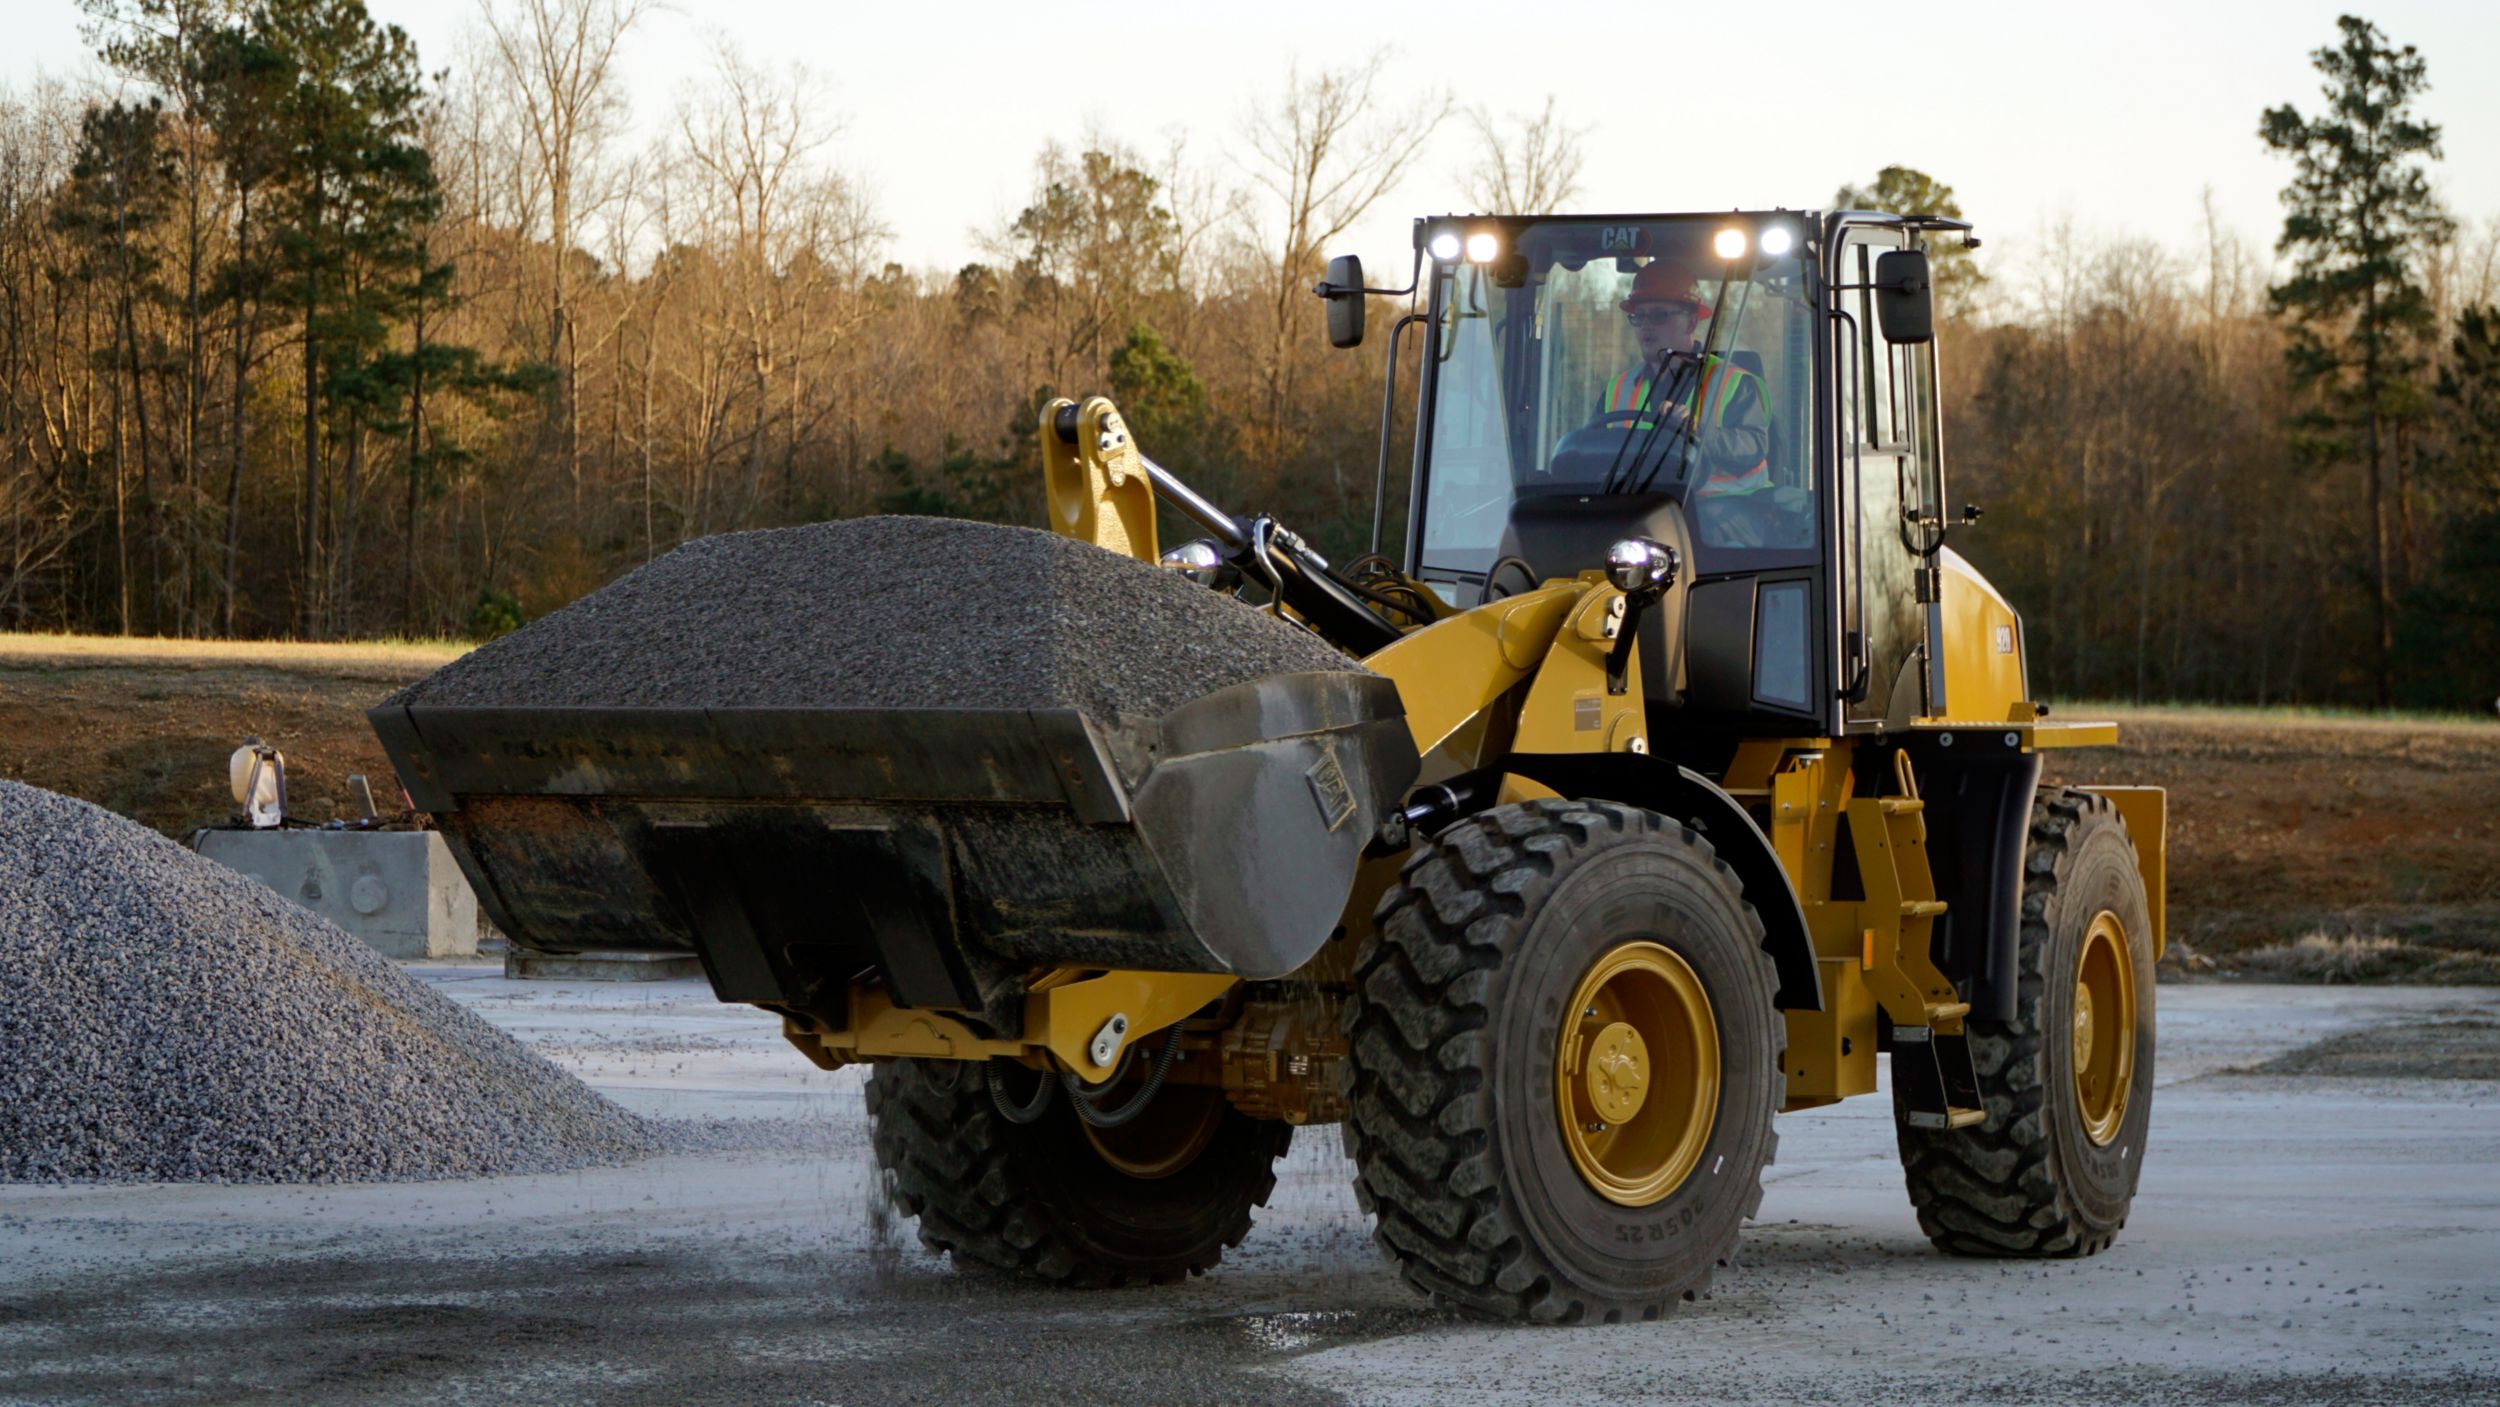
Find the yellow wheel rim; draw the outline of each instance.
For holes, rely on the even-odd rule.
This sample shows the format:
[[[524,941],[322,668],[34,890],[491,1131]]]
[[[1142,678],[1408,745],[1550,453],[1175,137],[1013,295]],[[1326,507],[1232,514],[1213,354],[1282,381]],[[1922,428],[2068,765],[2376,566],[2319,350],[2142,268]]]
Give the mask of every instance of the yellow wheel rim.
[[[2133,966],[2125,928],[2115,914],[2104,909],[2093,918],[2083,941],[2074,983],[2070,1060],[2077,1104],[2086,1134],[2095,1145],[2106,1145],[2115,1139],[2126,1114],[2132,1080],[2136,1031],[2136,1001]]]
[[[1660,944],[1641,940],[1611,949],[1582,977],[1558,1037],[1556,1099],[1565,1145],[1586,1182],[1609,1201],[1633,1207],[1653,1205],[1682,1184],[1699,1162],[1714,1124],[1721,1076],[1720,1046],[1712,1007],[1700,979],[1683,958]]]
[[[1087,1141],[1107,1164],[1132,1178],[1151,1181],[1169,1177],[1191,1166],[1213,1140],[1227,1111],[1227,1100],[1220,1089],[1201,1086],[1167,1086],[1149,1107],[1129,1124],[1107,1129],[1077,1120]],[[1109,1101],[1116,1102],[1133,1096],[1136,1080],[1131,1080]]]

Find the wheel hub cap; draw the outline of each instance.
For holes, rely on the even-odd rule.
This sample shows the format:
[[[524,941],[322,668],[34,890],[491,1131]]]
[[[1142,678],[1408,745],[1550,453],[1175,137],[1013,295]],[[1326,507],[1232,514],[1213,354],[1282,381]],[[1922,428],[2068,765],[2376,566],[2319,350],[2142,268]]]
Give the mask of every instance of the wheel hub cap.
[[[1589,1099],[1603,1121],[1618,1125],[1638,1115],[1648,1093],[1648,1058],[1646,1045],[1638,1031],[1628,1023],[1617,1021],[1605,1027],[1591,1044],[1587,1073]]]
[[[1581,979],[1558,1033],[1555,1093],[1565,1147],[1588,1186],[1612,1202],[1637,1207],[1653,1205],[1680,1186],[1700,1162],[1715,1121],[1721,1073],[1718,1031],[1708,995],[1694,969],[1677,953],[1656,942],[1633,940],[1606,951]]]

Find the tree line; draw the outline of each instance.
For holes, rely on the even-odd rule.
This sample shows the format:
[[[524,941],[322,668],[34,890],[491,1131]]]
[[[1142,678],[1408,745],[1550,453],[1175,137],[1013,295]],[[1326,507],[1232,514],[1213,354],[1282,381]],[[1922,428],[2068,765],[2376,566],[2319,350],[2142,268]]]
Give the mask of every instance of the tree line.
[[[1030,197],[963,268],[942,274],[897,263],[873,200],[825,159],[837,127],[815,78],[723,48],[650,145],[629,149],[615,57],[645,16],[645,0],[488,0],[459,70],[427,73],[407,37],[351,0],[82,0],[118,91],[100,97],[54,85],[0,96],[0,628],[207,636],[492,635],[693,536],[888,510],[1039,521],[1033,420],[1052,394],[1113,393],[1150,449],[1223,502],[1275,510],[1336,556],[1368,538],[1384,364],[1377,352],[1330,355],[1308,287],[1344,232],[1396,194],[1436,129],[1468,144],[1475,209],[1569,208],[1585,136],[1546,105],[1522,114],[1391,97],[1387,56],[1283,74],[1222,144],[1144,152],[1099,133],[1037,152]],[[1961,542],[2031,621],[2035,684],[2043,694],[2471,706],[2500,691],[2500,330],[2492,241],[2440,212],[2423,181],[2439,135],[2412,114],[2425,63],[2359,19],[2317,57],[2328,106],[2263,113],[2258,136],[2291,159],[2281,278],[2220,229],[2197,260],[2136,240],[2052,232],[2019,283],[1943,250],[1947,438],[1958,491],[1992,510]],[[1957,214],[1949,186],[1893,167],[1840,203]],[[1391,542],[1396,541],[1412,407],[1392,418]]]
[[[2489,711],[2500,694],[2500,269],[2500,222],[2467,231],[2433,199],[2428,166],[2442,157],[2440,131],[2417,115],[2428,62],[2363,18],[2343,16],[2334,42],[2313,52],[2323,106],[2282,105],[2260,114],[2256,137],[2290,164],[2277,271],[2254,259],[2207,214],[2205,248],[2184,259],[2143,240],[2089,240],[2059,229],[2040,242],[2028,295],[1969,325],[1945,364],[1948,461],[1993,513],[1964,545],[2027,615],[2036,693],[2067,697],[2321,703]]]

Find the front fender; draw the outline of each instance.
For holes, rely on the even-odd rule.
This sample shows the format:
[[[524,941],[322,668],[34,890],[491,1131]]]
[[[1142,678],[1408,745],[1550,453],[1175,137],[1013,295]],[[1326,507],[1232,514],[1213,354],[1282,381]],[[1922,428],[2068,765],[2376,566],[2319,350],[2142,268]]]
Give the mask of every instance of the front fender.
[[[1587,581],[1559,582],[1479,606],[1409,633],[1364,659],[1365,667],[1396,682],[1418,755],[1428,757],[1469,721],[1540,669],[1571,609],[1592,586]]]
[[[1736,799],[1705,776],[1649,754],[1576,753],[1572,754],[1513,754],[1499,764],[1507,773],[1527,778],[1566,797],[1591,797],[1640,806],[1689,824],[1703,833],[1721,859],[1731,867],[1766,926],[1763,947],[1773,960],[1780,982],[1775,1004],[1785,1010],[1823,1010],[1818,970],[1802,906],[1768,838]]]

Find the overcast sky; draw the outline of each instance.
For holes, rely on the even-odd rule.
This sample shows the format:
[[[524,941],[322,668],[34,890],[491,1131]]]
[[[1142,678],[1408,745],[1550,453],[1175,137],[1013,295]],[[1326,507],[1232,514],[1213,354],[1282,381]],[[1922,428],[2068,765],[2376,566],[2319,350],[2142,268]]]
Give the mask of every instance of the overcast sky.
[[[2097,6],[1613,3],[1276,4],[996,3],[855,4],[837,0],[681,0],[638,28],[622,73],[642,132],[662,131],[681,85],[701,73],[717,35],[770,62],[800,61],[826,81],[844,129],[827,158],[867,184],[894,239],[888,255],[912,266],[950,269],[975,256],[972,230],[993,226],[1024,203],[1037,148],[1095,127],[1154,153],[1177,131],[1208,160],[1229,161],[1251,101],[1280,87],[1290,63],[1324,68],[1393,46],[1388,96],[1405,102],[1436,88],[1497,110],[1533,110],[1551,92],[1567,120],[1588,130],[1581,209],[1618,212],[1823,205],[1842,181],[1866,181],[1885,163],[1916,165],[1953,185],[2000,269],[2014,269],[2054,221],[2201,249],[2200,194],[2211,186],[2227,228],[2270,250],[2289,167],[2256,140],[2260,111],[2283,101],[2319,107],[2308,51],[2332,41],[2340,5],[2291,0],[2106,0]],[[2421,111],[2446,129],[2436,179],[2454,212],[2477,223],[2500,212],[2500,6],[2481,0],[2380,2],[2368,12],[2393,40],[2422,49],[2433,84]],[[1434,137],[1414,172],[1351,241],[1368,263],[1405,264],[1410,216],[1464,208],[1459,184],[1472,152],[1455,123]],[[2,73],[10,83],[89,72],[74,0],[16,0]],[[455,63],[474,0],[368,0],[377,16],[411,31],[429,70]]]

